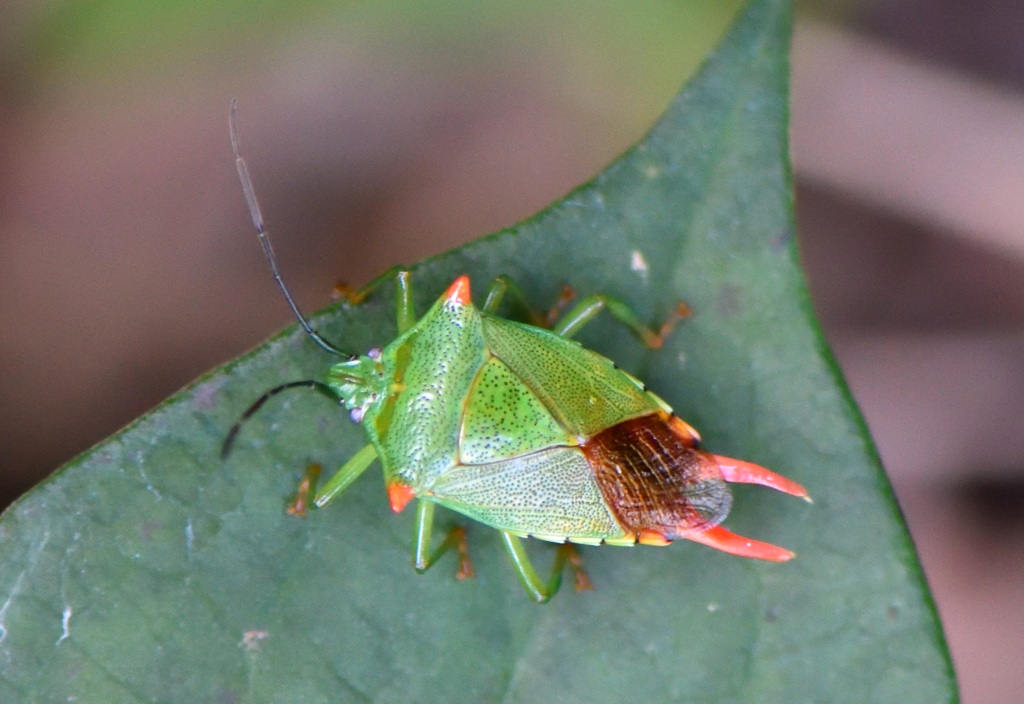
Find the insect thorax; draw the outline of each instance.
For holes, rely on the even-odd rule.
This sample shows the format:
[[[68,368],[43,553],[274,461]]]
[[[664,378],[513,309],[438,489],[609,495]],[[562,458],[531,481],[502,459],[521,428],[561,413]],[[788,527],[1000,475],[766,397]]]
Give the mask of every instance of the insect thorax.
[[[487,354],[482,335],[480,313],[472,305],[441,299],[411,328],[381,350],[376,360],[368,357],[334,366],[331,373],[344,381],[339,385],[331,385],[344,397],[349,408],[356,409],[370,440],[376,448],[387,482],[397,480],[419,492],[428,488],[436,476],[453,466],[457,459],[459,429],[464,401]]]

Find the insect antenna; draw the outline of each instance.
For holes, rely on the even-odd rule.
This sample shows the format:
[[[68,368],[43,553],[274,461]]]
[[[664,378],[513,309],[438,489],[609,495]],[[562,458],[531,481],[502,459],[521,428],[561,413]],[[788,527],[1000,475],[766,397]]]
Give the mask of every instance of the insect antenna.
[[[256,197],[254,187],[241,151],[240,142],[236,121],[237,99],[232,99],[229,120],[229,128],[232,147],[237,169],[249,211],[265,256],[270,266],[273,277],[284,296],[295,317],[309,337],[320,347],[330,353],[348,359],[353,359],[354,355],[344,351],[318,334],[303,315],[281,276],[278,265]]]
[[[313,380],[302,380],[282,384],[267,391],[251,404],[230,429],[225,438],[220,453],[222,459],[226,459],[229,455],[235,440],[243,425],[272,397],[284,391],[295,388],[305,388],[316,391],[336,402],[340,401],[336,394],[324,383]]]

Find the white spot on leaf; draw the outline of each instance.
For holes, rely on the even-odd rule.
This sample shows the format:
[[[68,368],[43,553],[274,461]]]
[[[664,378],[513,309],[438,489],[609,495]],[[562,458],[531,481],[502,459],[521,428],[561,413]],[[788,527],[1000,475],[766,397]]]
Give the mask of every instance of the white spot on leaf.
[[[632,271],[639,273],[642,279],[647,280],[649,275],[649,266],[643,254],[638,250],[634,250],[631,254],[631,260],[630,267]]]
[[[242,639],[238,645],[248,651],[253,652],[258,650],[262,641],[269,637],[268,631],[261,629],[252,629],[244,632]]]
[[[58,645],[69,637],[70,633],[70,620],[73,613],[73,608],[69,605],[62,610],[62,621],[61,619],[62,633],[54,645]]]

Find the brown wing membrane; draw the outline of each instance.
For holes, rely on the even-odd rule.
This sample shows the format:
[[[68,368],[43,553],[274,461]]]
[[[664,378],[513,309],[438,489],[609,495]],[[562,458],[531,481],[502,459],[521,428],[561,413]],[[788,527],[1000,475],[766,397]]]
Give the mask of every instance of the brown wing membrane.
[[[683,437],[672,428],[670,417],[652,414],[617,424],[593,436],[581,448],[588,460],[606,502],[624,529],[646,542],[656,542],[657,534],[670,540],[706,530],[723,521],[731,508],[732,498],[722,473],[713,456],[694,447],[692,437]]]

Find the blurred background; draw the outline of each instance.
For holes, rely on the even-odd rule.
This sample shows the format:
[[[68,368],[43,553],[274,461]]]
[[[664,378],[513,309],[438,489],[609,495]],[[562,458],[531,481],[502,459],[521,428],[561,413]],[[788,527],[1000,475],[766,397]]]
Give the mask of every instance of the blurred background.
[[[246,153],[286,276],[305,309],[321,308],[338,278],[358,285],[394,263],[410,263],[526,217],[590,176],[643,134],[728,25],[741,3],[736,0],[557,1],[429,0],[3,0],[0,17],[0,505],[5,505],[53,470],[211,367],[232,358],[290,321],[252,233],[228,144],[227,105],[237,95]],[[941,611],[967,704],[1018,702],[1024,689],[1024,329],[1024,4],[1017,0],[823,0],[800,3],[793,58],[793,141],[800,241],[819,315],[876,439],[911,527]]]

